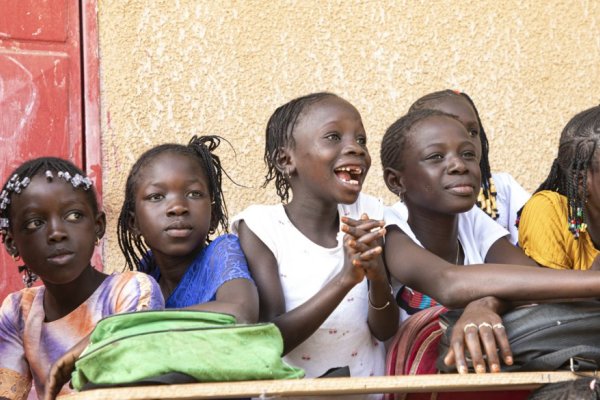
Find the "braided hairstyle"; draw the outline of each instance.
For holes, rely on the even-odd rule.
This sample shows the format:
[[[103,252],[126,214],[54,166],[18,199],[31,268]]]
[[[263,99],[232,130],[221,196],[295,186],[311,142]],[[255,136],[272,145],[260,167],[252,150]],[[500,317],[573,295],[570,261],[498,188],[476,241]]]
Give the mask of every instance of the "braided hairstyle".
[[[70,161],[55,157],[42,157],[27,161],[15,169],[4,184],[0,193],[0,236],[3,243],[6,235],[10,231],[11,227],[10,221],[11,199],[13,196],[18,195],[25,189],[33,177],[37,175],[44,175],[48,181],[55,179],[63,179],[67,182],[72,184],[75,189],[84,189],[94,214],[98,214],[99,208],[95,191],[92,186],[92,182],[81,169],[76,166]]]
[[[471,98],[465,93],[452,90],[444,90],[427,94],[416,101],[409,107],[409,112],[430,107],[440,102],[449,97],[461,97],[467,100],[474,111],[479,127],[479,136],[481,143],[482,151],[480,163],[481,177],[481,189],[478,197],[477,204],[480,208],[494,219],[497,219],[499,216],[496,204],[496,189],[492,178],[489,160],[489,143],[477,109]]]
[[[408,113],[400,118],[387,128],[382,140],[380,154],[382,166],[383,169],[390,168],[401,170],[404,168],[404,160],[403,153],[408,142],[409,134],[417,123],[429,118],[439,116],[448,117],[458,121],[457,117],[451,114],[446,113],[442,111],[431,109],[422,109]]]
[[[211,209],[211,221],[205,244],[210,243],[210,237],[220,226],[222,232],[228,232],[228,225],[227,210],[222,191],[222,173],[228,176],[222,166],[219,158],[214,152],[224,138],[218,136],[210,135],[208,136],[193,136],[188,145],[169,143],[153,147],[141,155],[131,169],[126,182],[125,197],[118,220],[117,233],[119,246],[125,257],[127,266],[131,270],[143,268],[153,269],[155,265],[147,247],[140,235],[133,232],[130,225],[130,217],[135,211],[135,193],[137,188],[136,184],[142,170],[158,156],[167,153],[172,153],[186,156],[193,160],[197,161],[205,172],[207,176],[212,204]]]
[[[266,142],[264,156],[264,160],[268,169],[262,188],[266,187],[269,183],[274,180],[277,193],[282,202],[286,203],[289,199],[290,182],[288,177],[278,167],[278,158],[282,149],[287,148],[294,148],[295,144],[293,133],[294,129],[303,113],[309,106],[331,96],[337,97],[337,95],[327,92],[318,92],[296,98],[277,108],[268,120],[266,131]]]
[[[597,170],[598,166],[593,162],[596,149],[600,144],[600,105],[576,114],[567,124],[561,134],[558,153],[551,167],[549,174],[542,184],[536,189],[535,193],[544,190],[553,191],[566,196],[568,204],[568,219],[569,229],[576,239],[586,227],[586,216],[583,211],[587,196],[587,173],[589,169]]]

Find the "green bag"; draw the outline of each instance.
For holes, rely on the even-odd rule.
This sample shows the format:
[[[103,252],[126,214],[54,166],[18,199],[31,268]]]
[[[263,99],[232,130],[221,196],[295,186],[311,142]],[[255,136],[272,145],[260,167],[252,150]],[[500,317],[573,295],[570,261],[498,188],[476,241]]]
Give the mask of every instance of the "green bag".
[[[102,319],[92,333],[89,345],[76,362],[71,382],[76,391],[89,386],[108,386],[125,385],[175,373],[188,375],[198,381],[205,382],[302,378],[305,371],[285,364],[282,359],[283,343],[279,329],[272,323],[237,325],[233,316],[225,314],[188,310],[163,310],[118,314]]]

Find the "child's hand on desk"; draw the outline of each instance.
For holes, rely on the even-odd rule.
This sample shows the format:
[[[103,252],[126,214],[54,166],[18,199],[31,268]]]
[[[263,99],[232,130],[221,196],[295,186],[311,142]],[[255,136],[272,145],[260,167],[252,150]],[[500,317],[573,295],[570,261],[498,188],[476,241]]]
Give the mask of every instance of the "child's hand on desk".
[[[447,366],[455,365],[459,373],[468,373],[468,367],[465,355],[465,343],[470,355],[476,373],[486,373],[486,367],[484,359],[484,352],[487,359],[488,368],[490,372],[500,372],[500,363],[498,355],[498,348],[502,358],[507,365],[511,365],[513,361],[509,343],[501,318],[496,312],[492,304],[497,300],[491,296],[469,303],[460,318],[453,327],[449,351],[444,360]]]

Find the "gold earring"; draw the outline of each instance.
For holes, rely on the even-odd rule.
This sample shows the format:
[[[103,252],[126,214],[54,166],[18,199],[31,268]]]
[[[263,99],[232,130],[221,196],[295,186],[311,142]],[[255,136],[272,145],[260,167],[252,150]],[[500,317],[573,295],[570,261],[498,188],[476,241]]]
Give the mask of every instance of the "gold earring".
[[[11,256],[14,262],[16,262],[20,261],[21,258],[20,257],[18,254],[14,255],[16,254],[11,254]]]
[[[98,246],[100,242],[100,238],[98,237],[96,237],[95,244],[95,246]]]

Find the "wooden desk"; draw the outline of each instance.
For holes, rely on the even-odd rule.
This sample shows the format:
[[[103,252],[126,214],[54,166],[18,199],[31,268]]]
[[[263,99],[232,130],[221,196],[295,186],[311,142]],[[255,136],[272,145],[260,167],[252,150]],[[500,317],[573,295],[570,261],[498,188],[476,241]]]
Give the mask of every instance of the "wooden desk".
[[[359,394],[374,393],[452,391],[476,391],[533,389],[545,384],[577,379],[580,376],[561,370],[560,372],[522,372],[487,374],[478,375],[474,374],[462,375],[455,374],[350,378],[340,378],[228,382],[133,387],[92,390],[58,397],[63,400],[122,399],[205,399],[267,396],[272,397]]]

